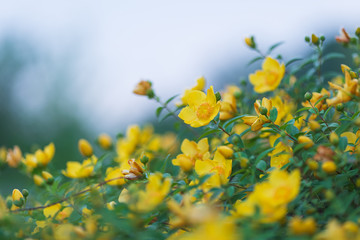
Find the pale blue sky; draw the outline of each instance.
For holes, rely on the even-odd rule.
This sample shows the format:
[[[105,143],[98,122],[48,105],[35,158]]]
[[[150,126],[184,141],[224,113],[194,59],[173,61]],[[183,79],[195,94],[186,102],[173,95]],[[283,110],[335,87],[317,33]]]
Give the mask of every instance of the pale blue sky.
[[[203,75],[207,78],[209,87],[220,69],[243,57],[250,57],[254,55],[243,43],[244,36],[255,35],[258,42],[264,49],[273,43],[280,41],[287,42],[279,50],[287,57],[295,57],[302,56],[306,48],[303,37],[312,33],[336,34],[342,26],[352,31],[360,24],[358,11],[360,3],[357,1],[179,1],[33,1],[3,1],[0,11],[0,38],[9,32],[16,32],[31,41],[39,44],[43,52],[56,61],[72,54],[75,56],[70,62],[72,66],[74,81],[68,84],[68,90],[63,96],[73,101],[80,114],[84,114],[88,125],[96,131],[108,131],[118,127],[119,119],[123,119],[124,124],[141,122],[141,118],[153,114],[156,104],[131,93],[133,88],[140,79],[151,79],[159,95],[166,97],[179,93],[193,85],[197,77]],[[35,81],[38,75],[44,77],[44,70],[34,71],[17,85],[14,91],[36,97],[31,101],[28,97],[24,102],[19,96],[19,107],[40,112],[46,102],[46,89],[53,78],[49,76],[41,81]],[[75,97],[75,89],[84,89]]]

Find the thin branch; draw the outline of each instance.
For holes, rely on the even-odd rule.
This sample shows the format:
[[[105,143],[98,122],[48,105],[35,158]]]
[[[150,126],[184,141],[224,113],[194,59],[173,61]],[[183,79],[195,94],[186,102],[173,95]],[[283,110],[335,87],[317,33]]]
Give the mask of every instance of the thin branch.
[[[60,200],[43,206],[26,208],[22,208],[14,210],[10,210],[10,212],[16,212],[29,211],[42,209],[61,203],[70,199],[76,197],[85,193],[91,191],[92,188],[87,188],[89,189],[84,190],[67,197],[63,198]],[[99,187],[104,185],[109,182],[117,180],[124,178],[125,177],[116,177],[118,178],[113,178],[97,184],[95,187]]]

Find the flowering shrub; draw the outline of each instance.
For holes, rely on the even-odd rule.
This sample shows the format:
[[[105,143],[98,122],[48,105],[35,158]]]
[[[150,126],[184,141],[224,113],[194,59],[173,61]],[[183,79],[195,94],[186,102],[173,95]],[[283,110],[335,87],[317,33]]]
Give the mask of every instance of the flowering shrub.
[[[204,92],[206,85],[205,77],[199,78],[193,88],[185,90],[178,105],[173,103],[177,96],[172,97],[163,103],[150,81],[141,81],[133,92],[160,103],[156,115],[160,122],[171,115],[178,122],[173,132],[157,134],[151,125],[142,127],[135,125],[129,126],[125,134],[119,134],[116,140],[105,134],[100,134],[95,145],[84,139],[79,140],[79,158],[66,162],[66,169],[51,171],[49,167],[56,151],[53,143],[25,155],[17,145],[10,149],[0,148],[0,162],[5,167],[16,168],[35,183],[31,189],[15,189],[6,196],[0,196],[0,239],[235,239],[360,239],[360,165],[360,112],[359,107],[360,27],[353,36],[343,29],[336,39],[341,45],[353,51],[353,61],[328,72],[322,67],[331,59],[345,57],[339,53],[324,53],[324,37],[313,35],[304,39],[314,52],[309,58],[284,60],[281,55],[274,57],[272,53],[280,44],[275,44],[265,53],[261,52],[253,37],[245,38],[245,44],[260,55],[250,62],[262,61],[262,69],[250,74],[248,84],[228,86],[225,91],[217,91],[211,86]],[[255,95],[250,93],[249,88],[254,89]]]

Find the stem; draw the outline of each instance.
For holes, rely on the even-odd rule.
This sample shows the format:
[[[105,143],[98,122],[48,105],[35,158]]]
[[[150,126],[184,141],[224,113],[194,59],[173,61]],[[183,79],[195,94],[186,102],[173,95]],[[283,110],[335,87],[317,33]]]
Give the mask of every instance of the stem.
[[[71,198],[76,197],[85,193],[91,191],[91,188],[84,190],[69,196],[64,198],[60,200],[43,206],[27,208],[23,208],[14,210],[10,210],[10,212],[18,212],[36,210],[43,209],[63,202],[68,200]],[[97,184],[95,187],[99,187],[104,185],[109,182],[124,178],[125,177],[116,177],[118,178],[113,178]]]
[[[219,128],[219,129],[229,136],[231,136],[231,134],[225,130],[222,126],[218,125],[217,121],[213,120],[212,120]]]
[[[319,47],[317,48],[318,52],[318,64],[319,64],[317,68],[318,82],[321,83],[321,71],[322,55],[322,51],[321,47]]]
[[[171,115],[179,121],[183,123],[197,138],[199,136],[197,132],[192,128],[188,125],[183,122],[167,105],[168,104],[163,103],[158,96],[155,95],[154,99],[161,105],[161,107],[165,108]]]
[[[315,112],[316,112],[317,116],[319,116],[319,117],[325,124],[331,133],[331,130],[327,123],[324,119],[320,114],[320,112],[318,112],[318,111],[313,105],[310,100],[307,101],[311,104],[310,105]]]
[[[279,132],[279,133],[283,132],[279,127],[278,125],[277,125],[272,121],[270,119],[267,115],[264,115],[267,119],[271,121],[271,122],[276,128]],[[297,143],[297,139],[296,139],[289,134],[285,131],[284,132],[292,141]]]

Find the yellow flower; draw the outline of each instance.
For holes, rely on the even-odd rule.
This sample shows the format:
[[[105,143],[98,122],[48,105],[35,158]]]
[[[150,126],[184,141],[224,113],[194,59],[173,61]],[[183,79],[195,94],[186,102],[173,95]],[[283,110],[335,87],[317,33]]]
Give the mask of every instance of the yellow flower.
[[[345,229],[339,224],[337,220],[330,220],[326,226],[326,229],[320,233],[316,235],[315,239],[318,240],[341,240],[356,239],[354,238],[348,238],[346,234]]]
[[[203,76],[197,79],[197,83],[196,86],[195,86],[190,89],[185,90],[184,94],[181,99],[183,105],[187,105],[188,104],[188,100],[187,100],[189,96],[189,95],[193,89],[194,90],[203,91],[204,87],[205,89],[206,82],[205,78]]]
[[[23,195],[18,189],[14,189],[12,193],[12,200],[15,201],[23,201],[24,199]]]
[[[304,149],[308,149],[312,147],[314,144],[314,143],[309,137],[305,136],[299,136],[298,138],[298,142],[299,144],[306,143],[304,146]]]
[[[91,176],[93,173],[94,167],[97,161],[97,159],[95,156],[91,156],[93,157],[87,159],[83,161],[83,163],[72,161],[67,162],[67,167],[66,171],[62,170],[62,173],[66,176],[70,178],[85,178]]]
[[[121,185],[125,184],[125,180],[124,176],[122,172],[123,169],[118,167],[109,167],[108,169],[107,167],[105,181],[109,181],[106,183],[109,185]],[[117,180],[112,180],[112,179],[116,179]]]
[[[227,90],[226,92],[222,94],[221,106],[220,111],[220,120],[226,120],[231,118],[234,117],[237,111],[236,104],[236,99],[234,95],[236,93],[240,93],[241,91],[237,86],[233,85],[229,86],[227,86]]]
[[[272,101],[264,97],[260,104],[260,100],[256,100],[255,104],[254,102],[254,107],[256,112],[258,116],[246,116],[241,119],[245,122],[243,123],[251,126],[251,130],[253,131],[257,131],[263,127],[263,124],[271,122],[270,120],[260,113],[260,107],[265,107],[267,110],[267,116],[270,116],[270,111],[272,107]]]
[[[99,135],[98,139],[97,139],[99,144],[102,148],[106,150],[110,149],[110,148],[112,145],[112,140],[110,136],[107,134],[103,133]]]
[[[254,87],[255,92],[260,93],[262,93],[275,90],[277,88],[285,74],[285,65],[280,63],[276,60],[270,57],[266,57],[264,61],[262,66],[262,70],[257,70],[254,74],[250,74],[249,77],[250,83],[255,86]]]
[[[141,178],[143,175],[144,171],[143,167],[141,163],[138,163],[134,160],[136,159],[131,159],[129,160],[128,161],[129,169],[123,170],[122,169],[122,174],[123,174],[125,179],[133,180]]]
[[[138,95],[147,95],[149,90],[151,90],[152,85],[150,81],[143,81],[143,80],[138,83],[133,91],[133,93],[137,94]]]
[[[256,184],[253,192],[249,194],[248,198],[244,201],[239,200],[235,203],[234,208],[233,215],[239,217],[249,217],[255,214],[256,210],[256,206],[260,208],[260,212],[262,217],[260,221],[263,222],[274,222],[279,220],[285,216],[287,211],[287,204],[296,198],[300,189],[300,173],[298,169],[289,174],[285,171],[276,169],[270,173],[268,181]]]
[[[289,227],[291,232],[296,235],[301,235],[306,234],[311,235],[315,233],[316,231],[316,224],[315,220],[311,217],[309,217],[305,219],[301,219],[300,217],[296,216],[292,218],[289,223]]]
[[[359,131],[355,134],[352,132],[345,132],[340,135],[342,137],[346,137],[347,139],[348,144],[345,150],[345,152],[350,152],[351,154],[357,152],[357,145],[359,144],[359,140],[358,140],[360,133],[360,131]],[[352,146],[348,145],[350,144],[354,145]]]
[[[229,218],[224,218],[216,217],[218,218],[213,218],[201,224],[196,228],[193,231],[182,234],[179,236],[170,239],[187,240],[211,240],[215,239],[228,240],[234,240],[241,239],[239,235],[237,234],[236,229],[236,225],[233,219],[228,217]]]
[[[171,179],[167,177],[168,178],[163,178],[162,173],[154,173],[149,176],[146,186],[145,190],[140,190],[136,192],[137,196],[137,201],[134,203],[130,202],[130,208],[134,210],[134,211],[145,212],[151,211],[161,203],[162,203],[165,198],[169,192],[171,187]]]
[[[176,158],[172,160],[173,165],[178,166],[180,166],[182,170],[187,171],[191,170],[194,167],[196,160],[202,160],[209,159],[210,155],[209,150],[208,138],[203,138],[197,143],[193,141],[189,141],[188,139],[184,139],[181,146],[181,150],[183,154],[179,154]]]
[[[204,184],[206,188],[209,188],[218,187],[222,185],[227,183],[229,179],[227,178],[230,176],[232,168],[232,160],[227,159],[217,150],[215,153],[213,161],[209,159],[201,161],[196,161],[195,164],[195,169],[196,173],[200,176],[203,176],[208,174],[212,174],[212,175],[209,179],[208,178]]]
[[[187,100],[189,105],[182,109],[178,116],[187,124],[189,124],[193,127],[199,127],[207,125],[210,121],[214,119],[219,112],[220,108],[220,102],[216,102],[216,97],[213,90],[212,85],[207,91],[207,95],[200,91],[196,90],[192,90],[189,94]]]
[[[19,164],[22,158],[22,153],[19,147],[15,145],[13,149],[8,149],[6,161],[10,167],[16,168]]]
[[[272,167],[281,168],[288,163],[289,163],[289,159],[292,157],[293,153],[293,152],[291,147],[286,145],[283,142],[279,142],[276,146],[275,148],[269,155],[271,158],[270,166]]]
[[[327,99],[326,101],[329,106],[333,106],[338,104],[347,102],[353,99],[354,96],[360,96],[360,94],[358,84],[358,79],[352,79],[349,70],[344,70],[345,78],[345,82],[343,86],[342,87],[338,85],[331,82],[328,82],[331,88],[338,90],[337,95],[331,99]]]
[[[293,118],[291,114],[295,107],[293,103],[286,101],[282,101],[281,97],[280,96],[276,96],[276,97],[271,98],[272,106],[276,108],[278,113],[277,118],[275,122],[275,124],[279,124],[278,125],[282,122],[280,121],[285,121],[285,122],[290,120]]]
[[[81,154],[86,157],[90,157],[93,153],[93,149],[91,145],[88,141],[84,139],[80,139],[78,143],[78,147]]]

